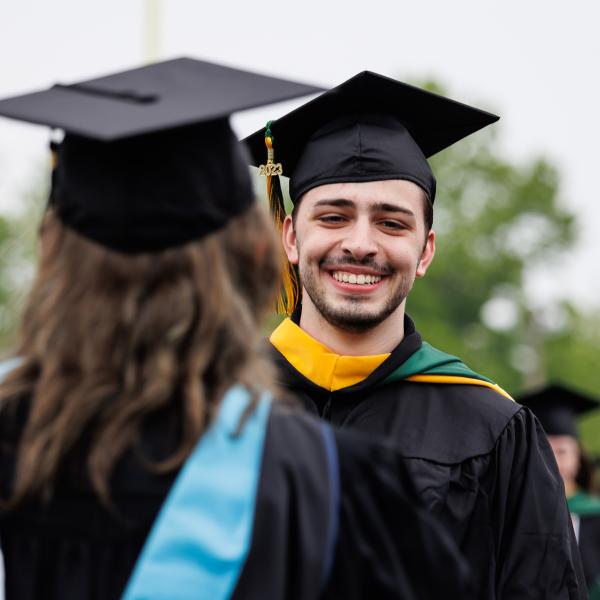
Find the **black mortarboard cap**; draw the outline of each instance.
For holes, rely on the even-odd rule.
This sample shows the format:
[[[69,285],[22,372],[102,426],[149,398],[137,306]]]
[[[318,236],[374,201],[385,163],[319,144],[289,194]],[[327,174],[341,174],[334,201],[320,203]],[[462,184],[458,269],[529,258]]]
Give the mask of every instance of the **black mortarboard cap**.
[[[289,191],[292,202],[296,203],[310,189],[326,184],[401,179],[411,181],[423,188],[432,204],[435,198],[436,180],[426,159],[468,135],[496,121],[499,117],[424,90],[369,71],[364,71],[280,118],[269,122],[266,127],[245,138],[252,156],[252,162],[267,179],[267,191],[274,220],[280,229],[286,215],[278,175],[282,174],[290,178]],[[278,303],[278,311],[291,314],[298,301],[300,286],[298,271],[286,262],[283,269],[282,290]]]
[[[290,177],[290,196],[294,202],[313,187],[329,183],[369,181],[391,179],[406,179],[415,182],[425,190],[432,202],[435,196],[435,180],[426,159],[470,134],[498,120],[497,116],[427,91],[366,70],[270,124],[275,151],[275,161],[282,164],[283,175]],[[255,167],[266,162],[265,137],[264,130],[259,130],[244,140],[249,146]]]
[[[180,58],[70,85],[56,84],[49,89],[0,101],[0,115],[65,130],[65,137],[58,149],[50,200],[63,221],[83,235],[117,251],[134,253],[160,250],[185,243],[217,229],[254,202],[245,153],[231,130],[228,117],[233,112],[316,92],[320,88],[187,58]]]
[[[600,407],[600,402],[590,396],[560,384],[552,384],[528,392],[517,398],[518,402],[530,408],[542,425],[548,435],[567,435],[579,438],[576,421],[577,417]]]

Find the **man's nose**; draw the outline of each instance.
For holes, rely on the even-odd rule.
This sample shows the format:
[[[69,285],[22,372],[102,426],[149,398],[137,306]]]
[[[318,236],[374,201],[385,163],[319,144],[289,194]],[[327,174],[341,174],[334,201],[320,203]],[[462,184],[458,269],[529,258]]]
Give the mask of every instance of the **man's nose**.
[[[342,243],[341,247],[345,255],[349,255],[358,260],[363,260],[368,257],[372,257],[376,255],[378,250],[374,237],[371,225],[368,221],[358,220],[352,227],[348,228]]]

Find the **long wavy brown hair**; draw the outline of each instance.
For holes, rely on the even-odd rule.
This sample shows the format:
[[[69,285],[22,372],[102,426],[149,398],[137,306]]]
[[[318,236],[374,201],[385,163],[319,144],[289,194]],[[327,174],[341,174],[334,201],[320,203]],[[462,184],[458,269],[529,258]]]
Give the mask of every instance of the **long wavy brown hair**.
[[[18,352],[23,362],[0,387],[0,405],[5,411],[25,400],[30,405],[19,447],[11,505],[27,497],[49,497],[62,460],[76,444],[89,435],[87,466],[91,483],[101,499],[109,503],[109,478],[116,461],[135,441],[146,417],[177,399],[181,404],[181,440],[175,451],[153,468],[162,471],[175,469],[184,461],[211,420],[227,387],[239,382],[254,391],[273,388],[269,362],[261,356],[259,324],[274,300],[278,278],[278,247],[272,227],[262,207],[256,205],[216,233],[183,246],[158,253],[135,255],[119,254],[87,240],[63,225],[51,211],[46,214],[41,230],[39,267],[24,315]]]

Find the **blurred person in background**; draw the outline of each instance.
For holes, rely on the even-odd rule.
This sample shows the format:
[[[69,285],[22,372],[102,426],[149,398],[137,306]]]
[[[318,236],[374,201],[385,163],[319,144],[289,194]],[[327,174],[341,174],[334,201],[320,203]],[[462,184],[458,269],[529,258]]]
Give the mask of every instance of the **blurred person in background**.
[[[426,158],[497,120],[496,116],[366,70],[247,137],[254,164],[267,178],[267,188],[287,258],[280,310],[289,315],[269,337],[281,384],[304,399],[308,408],[332,424],[386,437],[403,454],[426,506],[444,522],[465,555],[475,575],[477,599],[582,599],[588,596],[559,475],[548,443],[535,417],[490,380],[472,370],[459,360],[423,342],[404,306],[415,279],[425,276],[435,254],[435,234],[432,228],[436,181]],[[286,215],[278,175],[289,176],[292,215]]]
[[[577,423],[577,418],[600,407],[598,400],[562,384],[551,384],[528,392],[519,397],[518,401],[532,410],[544,428],[553,451],[564,486],[582,561],[583,567],[591,599],[600,598],[600,500],[593,492],[595,485],[595,465],[582,446]]]
[[[187,59],[180,59],[2,101],[0,114],[64,129],[65,137],[56,147],[50,199],[40,232],[38,269],[24,314],[16,361],[0,386],[0,536],[4,552],[7,600],[136,599],[232,599],[403,598],[468,598],[464,563],[449,538],[416,503],[411,479],[396,450],[345,432],[338,433],[275,399],[269,363],[259,350],[259,325],[273,298],[278,276],[278,250],[270,221],[254,200],[245,156],[230,127],[228,117],[233,110],[307,93],[315,88]]]

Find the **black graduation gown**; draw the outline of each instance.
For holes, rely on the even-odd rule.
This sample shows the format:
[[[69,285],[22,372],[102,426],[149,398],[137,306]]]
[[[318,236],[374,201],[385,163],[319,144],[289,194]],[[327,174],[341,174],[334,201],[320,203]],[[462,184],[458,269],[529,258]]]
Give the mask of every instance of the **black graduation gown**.
[[[351,432],[333,432],[318,421],[272,403],[266,421],[250,539],[231,596],[235,600],[307,600],[315,598],[401,598],[411,600],[443,597],[456,599],[468,597],[466,567],[451,539],[426,511],[417,508],[410,473],[394,448],[373,442]],[[120,598],[165,496],[175,487],[176,474],[160,475],[141,467],[138,452],[130,451],[119,462],[111,482],[112,512],[101,505],[90,488],[83,463],[84,449],[81,445],[69,456],[50,503],[29,502],[9,511],[0,512],[0,535],[5,559],[7,600],[104,600]],[[25,402],[16,416],[0,411],[0,485],[4,495],[10,488],[14,469],[15,451],[26,414]],[[142,452],[156,459],[171,450],[178,434],[173,410],[156,415],[147,422],[142,440]],[[209,599],[204,590],[196,589],[193,597]],[[231,483],[224,474],[225,488]]]
[[[594,515],[590,516],[582,516],[579,525],[579,548],[583,567],[590,594],[597,594],[591,597],[600,599],[600,515]]]
[[[301,398],[309,409],[333,424],[387,437],[401,453],[414,480],[419,494],[432,513],[440,517],[467,558],[476,579],[476,597],[487,600],[502,599],[584,599],[587,595],[562,484],[551,449],[539,424],[531,412],[490,388],[476,385],[429,383],[390,378],[423,344],[411,320],[405,317],[405,338],[385,361],[363,381],[333,392],[318,386],[304,376],[273,346],[273,354],[280,376],[280,383]]]
[[[600,599],[600,499],[581,490],[568,498],[568,506],[573,518],[577,535],[582,564],[591,598],[595,600]]]

